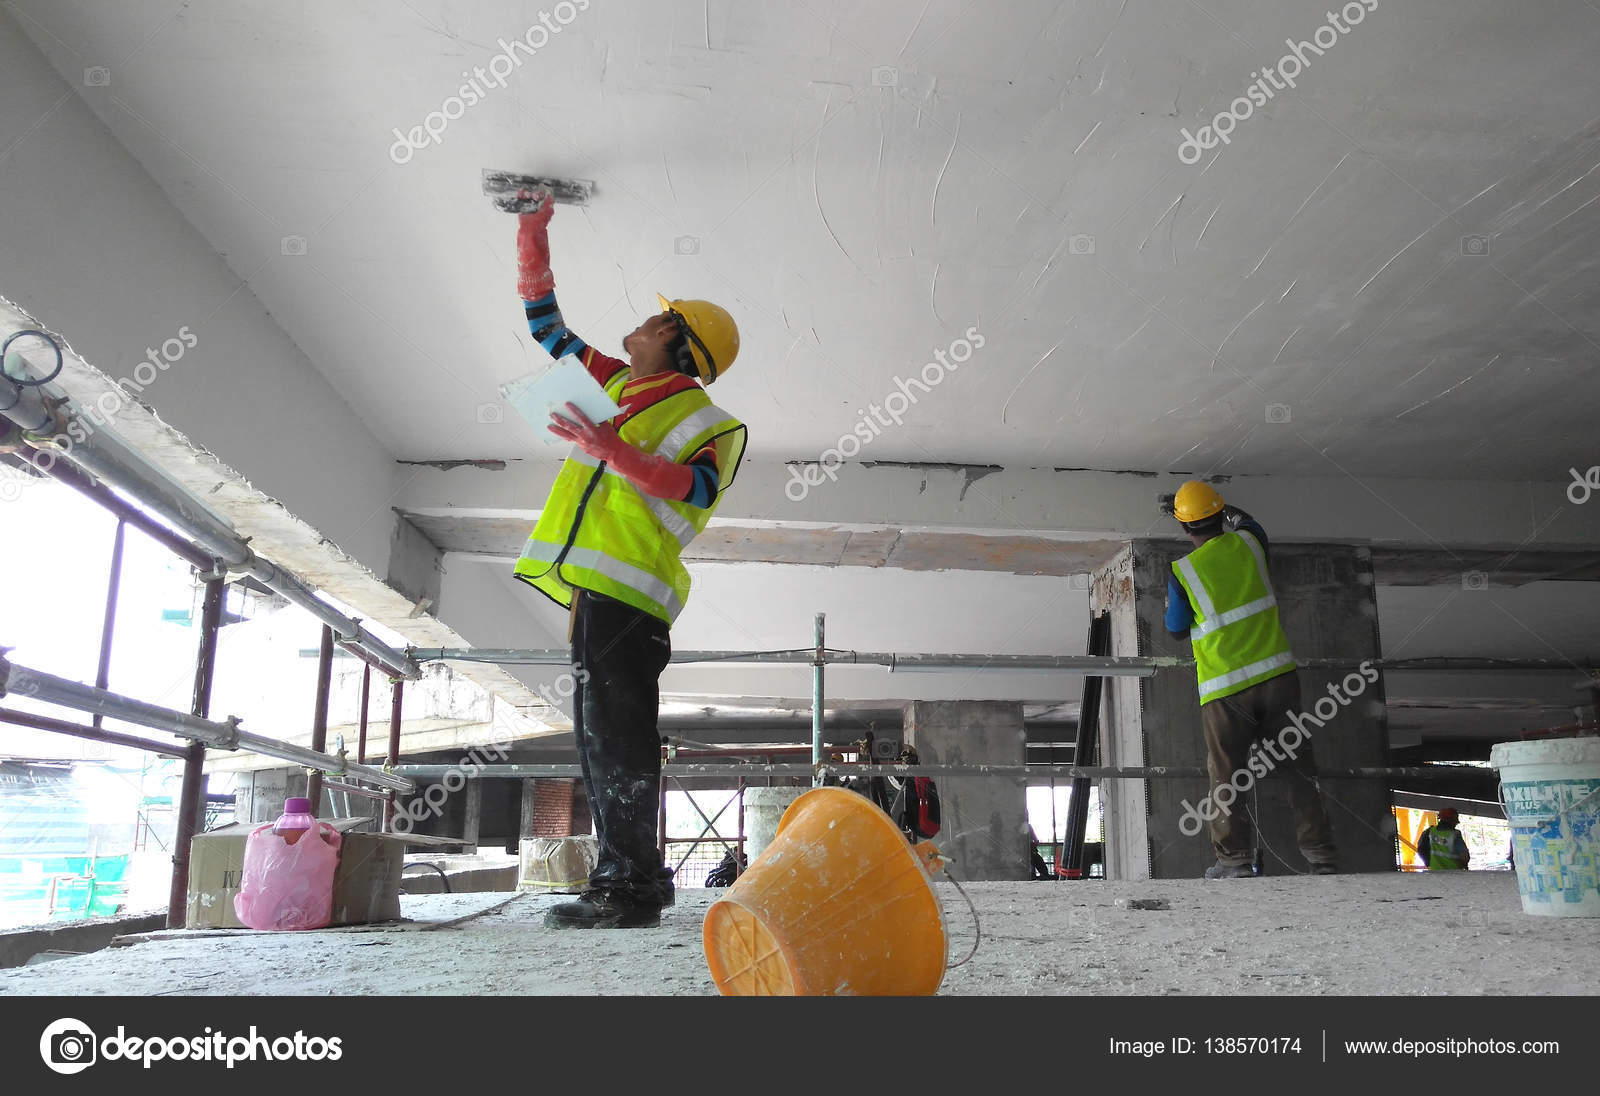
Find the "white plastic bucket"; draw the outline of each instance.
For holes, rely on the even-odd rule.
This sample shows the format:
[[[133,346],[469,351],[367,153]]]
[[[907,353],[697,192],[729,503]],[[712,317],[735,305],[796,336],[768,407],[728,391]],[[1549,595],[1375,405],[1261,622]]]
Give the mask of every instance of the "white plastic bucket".
[[[1499,770],[1502,800],[1511,829],[1515,871],[1525,914],[1564,917],[1600,917],[1600,736],[1501,743],[1491,747],[1491,763]]]
[[[751,787],[744,791],[744,816],[746,835],[745,851],[749,861],[752,865],[773,841],[784,813],[793,802],[812,788],[806,787]]]

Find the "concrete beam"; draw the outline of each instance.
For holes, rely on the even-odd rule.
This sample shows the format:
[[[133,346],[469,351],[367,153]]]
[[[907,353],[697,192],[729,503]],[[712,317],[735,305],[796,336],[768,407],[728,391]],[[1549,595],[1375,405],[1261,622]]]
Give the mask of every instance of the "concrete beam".
[[[1085,541],[1177,536],[1173,523],[1158,512],[1158,495],[1174,491],[1187,474],[1036,468],[974,468],[940,465],[843,464],[818,486],[806,485],[804,471],[818,467],[758,457],[746,460],[713,525],[828,532],[834,545],[843,534],[892,530]],[[1261,519],[1275,541],[1361,544],[1424,550],[1480,549],[1487,552],[1592,551],[1600,541],[1600,506],[1574,507],[1565,496],[1566,481],[1528,483],[1317,477],[1220,477],[1218,486],[1225,496]],[[394,503],[422,527],[432,529],[426,518],[472,522],[497,555],[509,540],[519,546],[536,517],[559,465],[552,462],[518,461],[499,472],[418,467]],[[456,548],[447,538],[438,541],[448,551]]]

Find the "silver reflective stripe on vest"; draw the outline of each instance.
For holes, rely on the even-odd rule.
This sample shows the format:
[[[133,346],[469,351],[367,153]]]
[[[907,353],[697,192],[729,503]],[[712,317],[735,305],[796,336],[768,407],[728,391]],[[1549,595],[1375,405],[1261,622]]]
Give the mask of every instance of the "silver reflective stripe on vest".
[[[1270,589],[1271,583],[1263,550],[1260,544],[1252,534],[1244,531],[1240,531],[1236,534],[1241,537],[1250,549],[1255,558],[1260,576],[1264,584]]]
[[[664,607],[674,619],[682,611],[683,603],[671,586],[645,571],[595,550],[573,546],[567,552],[561,563],[591,570],[639,592]],[[561,546],[545,542],[530,540],[522,554],[522,558],[553,564],[561,552]]]
[[[1205,621],[1212,621],[1218,616],[1209,594],[1200,579],[1189,556],[1185,556],[1177,562],[1188,582],[1189,590],[1200,603],[1198,607]]]
[[[1199,692],[1203,698],[1219,690],[1231,687],[1278,668],[1295,664],[1292,652],[1283,652],[1228,673],[1199,683]]]
[[[677,461],[685,454],[681,451],[700,435],[723,422],[731,420],[732,416],[712,403],[687,416],[665,436],[656,451]]]
[[[651,495],[639,489],[624,476],[616,472],[608,465],[602,475],[614,477],[635,491],[668,533],[678,542],[680,549],[687,546],[698,534],[693,524],[675,511],[665,500]],[[598,467],[599,461],[575,446],[573,453],[566,458],[588,467]]]
[[[1227,611],[1212,619],[1208,619],[1194,626],[1191,632],[1191,638],[1199,638],[1219,629],[1275,607],[1277,603],[1275,597],[1270,594],[1264,597]]]

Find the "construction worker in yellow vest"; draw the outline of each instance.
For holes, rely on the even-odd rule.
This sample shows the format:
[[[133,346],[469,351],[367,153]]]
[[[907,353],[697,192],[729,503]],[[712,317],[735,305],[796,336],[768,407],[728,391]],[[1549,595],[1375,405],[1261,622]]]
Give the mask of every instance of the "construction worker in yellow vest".
[[[1459,815],[1455,808],[1445,807],[1438,812],[1437,822],[1422,832],[1418,839],[1416,848],[1419,857],[1430,871],[1468,869],[1471,857],[1470,851],[1458,829]]]
[[[1254,876],[1253,829],[1245,803],[1257,777],[1279,767],[1289,773],[1289,798],[1296,822],[1298,845],[1313,874],[1336,873],[1336,844],[1315,777],[1314,753],[1301,708],[1301,691],[1294,657],[1281,624],[1268,570],[1268,541],[1264,529],[1248,513],[1227,505],[1214,487],[1190,480],[1162,508],[1181,522],[1195,549],[1172,564],[1166,618],[1169,634],[1192,640],[1211,788],[1206,817],[1217,862],[1203,873],[1208,880]],[[1262,752],[1252,757],[1252,747],[1259,742]]]
[[[740,349],[737,326],[727,311],[705,300],[660,300],[661,309],[623,338],[627,362],[597,352],[567,328],[556,302],[549,260],[548,226],[554,203],[546,200],[537,211],[519,214],[519,288],[532,335],[554,359],[574,354],[622,410],[610,422],[592,423],[575,405],[552,417],[549,430],[573,444],[514,571],[516,576],[570,611],[574,729],[600,855],[579,900],[557,905],[545,914],[548,927],[631,928],[659,925],[661,908],[673,904],[674,888],[656,843],[660,773],[659,676],[671,660],[670,628],[689,595],[690,583],[680,552],[704,528],[735,476],[745,448],[746,427],[711,402],[703,387],[724,376]]]

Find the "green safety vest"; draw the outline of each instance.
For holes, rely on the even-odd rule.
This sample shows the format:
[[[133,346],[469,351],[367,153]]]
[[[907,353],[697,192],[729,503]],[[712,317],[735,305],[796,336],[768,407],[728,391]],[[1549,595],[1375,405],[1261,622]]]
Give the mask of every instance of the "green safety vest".
[[[1190,630],[1201,705],[1228,696],[1296,669],[1288,637],[1283,633],[1262,547],[1250,533],[1229,531],[1209,541],[1172,564],[1172,571],[1187,593],[1196,618]]]
[[[671,624],[685,605],[691,581],[680,557],[683,548],[704,529],[725,490],[732,483],[746,443],[746,427],[713,403],[699,385],[667,397],[627,420],[618,431],[623,442],[681,464],[710,443],[716,448],[720,481],[717,498],[706,509],[647,495],[576,446],[564,461],[545,506],[515,567],[515,575],[566,607],[572,604],[574,588],[588,589],[623,602]],[[624,369],[605,389],[617,401],[629,375]]]
[[[1465,849],[1465,842],[1457,830],[1430,826],[1424,837],[1429,843],[1430,856],[1428,864],[1429,870],[1462,870],[1466,868],[1465,857],[1460,855]]]

